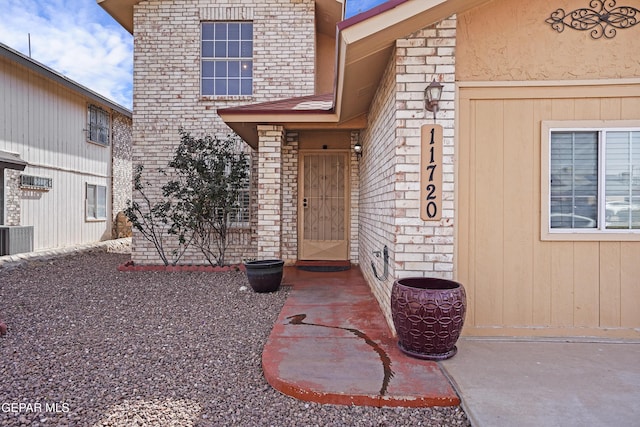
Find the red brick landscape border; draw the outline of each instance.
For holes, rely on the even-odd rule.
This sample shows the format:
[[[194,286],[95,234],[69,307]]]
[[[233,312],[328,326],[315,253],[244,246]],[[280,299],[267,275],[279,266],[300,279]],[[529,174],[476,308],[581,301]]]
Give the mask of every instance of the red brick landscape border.
[[[240,264],[225,266],[197,265],[177,265],[173,266],[157,265],[135,265],[133,261],[127,261],[127,262],[117,267],[119,271],[152,271],[175,272],[218,272],[241,271],[245,270],[244,265]]]

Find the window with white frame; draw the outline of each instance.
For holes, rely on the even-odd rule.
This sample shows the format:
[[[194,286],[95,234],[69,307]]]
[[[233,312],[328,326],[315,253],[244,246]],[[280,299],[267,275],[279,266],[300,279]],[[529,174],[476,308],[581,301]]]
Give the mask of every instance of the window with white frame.
[[[201,27],[201,92],[203,96],[252,96],[253,76],[253,22],[202,22]]]
[[[85,201],[86,209],[86,220],[106,220],[107,208],[107,191],[106,186],[104,186],[86,183],[86,197]]]
[[[88,110],[88,123],[87,136],[89,141],[104,145],[109,145],[110,116],[106,110],[94,105],[89,105]]]
[[[623,233],[632,234],[640,232],[640,127],[561,128],[550,127],[548,133],[548,174],[547,212],[548,216],[547,225],[549,234],[560,233],[609,234],[614,235]]]

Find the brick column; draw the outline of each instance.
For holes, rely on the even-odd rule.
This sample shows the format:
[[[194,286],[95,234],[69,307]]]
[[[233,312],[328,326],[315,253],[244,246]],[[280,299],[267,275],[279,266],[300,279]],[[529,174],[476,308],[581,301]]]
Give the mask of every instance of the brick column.
[[[258,251],[257,255],[259,259],[276,258],[280,259],[282,255],[281,244],[282,220],[282,148],[285,136],[283,126],[260,125],[258,129],[259,140],[258,145],[258,227],[257,231],[258,237]]]

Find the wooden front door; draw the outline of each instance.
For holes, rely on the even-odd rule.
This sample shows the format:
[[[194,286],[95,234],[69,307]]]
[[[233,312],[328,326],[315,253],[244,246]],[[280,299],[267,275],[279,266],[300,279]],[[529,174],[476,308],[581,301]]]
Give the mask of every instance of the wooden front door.
[[[349,160],[348,153],[342,152],[311,152],[300,154],[299,209],[299,260],[348,260],[348,224]]]

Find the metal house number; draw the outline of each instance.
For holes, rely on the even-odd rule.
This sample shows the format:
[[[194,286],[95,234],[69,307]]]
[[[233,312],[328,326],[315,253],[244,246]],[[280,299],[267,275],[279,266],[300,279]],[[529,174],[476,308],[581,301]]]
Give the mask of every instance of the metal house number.
[[[421,190],[420,194],[421,200],[421,219],[428,221],[437,221],[441,219],[442,215],[442,154],[443,128],[439,125],[424,125],[421,129]]]

